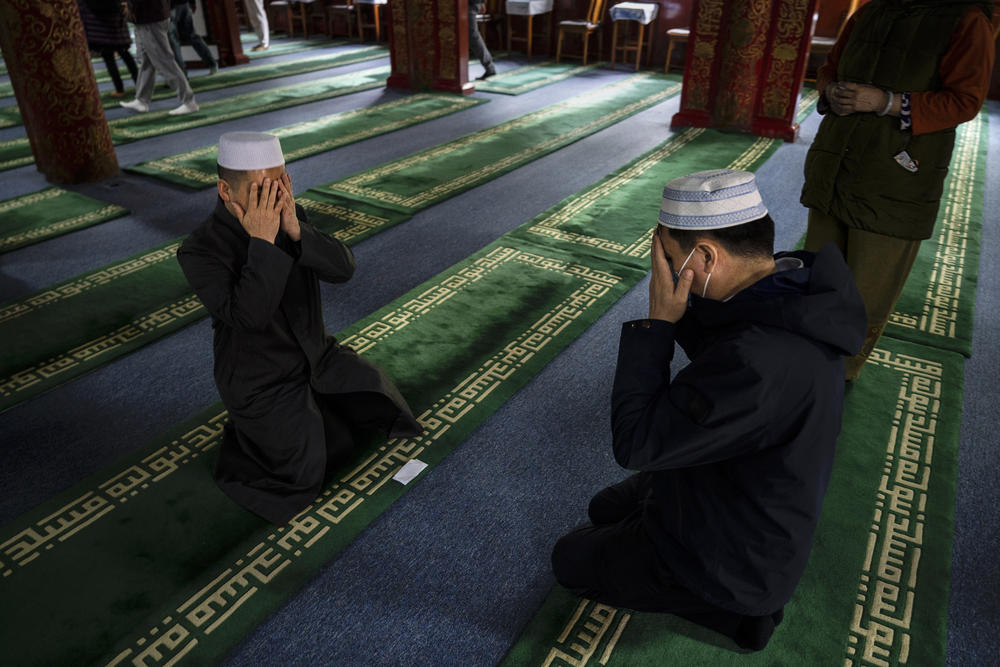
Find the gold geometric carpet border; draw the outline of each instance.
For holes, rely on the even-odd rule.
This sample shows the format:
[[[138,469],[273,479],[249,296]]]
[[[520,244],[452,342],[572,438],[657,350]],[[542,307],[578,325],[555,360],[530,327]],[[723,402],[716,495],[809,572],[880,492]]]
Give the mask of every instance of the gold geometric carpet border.
[[[390,441],[391,450],[380,448],[390,458],[413,447],[423,448],[441,435],[495,388],[496,384],[507,378],[574,319],[623,278],[562,260],[506,247],[498,247],[370,323],[358,332],[342,340],[342,344],[352,346],[359,354],[369,351],[388,336],[393,335],[504,264],[515,261],[535,269],[557,272],[580,280],[584,284],[551,312],[538,321],[526,332],[510,343],[492,360],[419,417],[426,428],[425,435],[405,441]],[[227,412],[221,411],[211,419],[77,497],[61,508],[0,544],[0,575],[5,577],[36,559],[41,553],[66,540],[125,502],[164,479],[218,444]]]
[[[180,244],[179,240],[139,256],[102,269],[36,294],[26,299],[16,301],[0,308],[0,323],[4,323],[29,313],[79,295],[85,292],[174,257]]]
[[[643,174],[649,169],[661,163],[673,153],[702,134],[705,130],[701,128],[688,127],[675,135],[657,150],[631,166],[620,174],[603,182],[532,226],[526,228],[527,232],[552,239],[590,248],[595,248],[627,257],[644,258],[650,254],[651,229],[646,231],[636,240],[627,244],[586,234],[564,231],[561,226],[611,192]],[[731,169],[748,169],[767,152],[777,139],[759,137],[739,156],[727,166]],[[814,104],[818,98],[817,91],[809,91],[803,94],[798,106],[797,114],[802,114]]]
[[[932,473],[935,438],[940,415],[944,368],[941,363],[877,348],[867,361],[898,372],[899,384],[896,406],[887,443],[882,477],[873,499],[873,514],[866,553],[857,578],[857,599],[839,664],[851,667],[905,664],[912,652],[915,639],[910,632],[912,613],[918,595],[917,586],[924,534],[928,490]],[[631,614],[583,598],[551,647],[542,665],[570,665],[584,667],[600,652],[599,664],[606,665]]]
[[[277,529],[222,571],[209,584],[175,608],[177,613],[166,617],[108,663],[115,666],[125,661],[145,665],[173,664],[198,645],[199,639],[213,633],[264,585],[268,584],[392,478],[404,464],[424,451],[505,381],[509,380],[536,354],[623,278],[569,262],[511,248],[499,247],[459,272],[463,278],[446,286],[447,280],[379,320],[395,332],[406,326],[410,316],[423,314],[449,298],[448,294],[473,284],[498,265],[515,260],[535,269],[556,272],[579,279],[582,284],[554,308],[513,339],[499,347],[499,351],[418,417],[426,431],[416,438],[390,440],[356,468],[326,489],[311,506],[291,520],[288,525]],[[380,325],[374,338],[368,330],[344,340],[363,342],[357,349],[370,349],[384,333]]]
[[[339,121],[368,115],[375,111],[383,111],[422,102],[427,99],[444,99],[450,106],[382,125],[373,125],[348,135],[341,134],[295,149],[285,151],[284,158],[286,163],[308,156],[427,120],[470,106],[472,102],[469,98],[452,97],[420,93],[372,107],[365,107],[335,114]],[[150,167],[154,167],[162,172],[177,175],[207,185],[215,184],[217,178],[216,171],[206,172],[185,165],[188,160],[217,155],[217,147],[215,144],[144,163]],[[330,122],[331,116],[325,116],[311,121],[269,130],[280,138],[302,133],[307,133]]]
[[[950,178],[947,190],[942,198],[943,210],[939,216],[934,242],[937,248],[922,305],[918,313],[893,312],[890,317],[891,324],[907,329],[919,331],[950,339],[956,338],[966,260],[973,213],[976,208],[975,196],[980,142],[984,124],[978,120],[960,125],[956,147],[949,169]]]
[[[473,143],[525,126],[533,124],[549,116],[557,114],[593,98],[613,97],[617,90],[654,75],[640,74],[563,102],[452,141],[334,183],[324,187],[323,191],[361,197],[391,205],[413,208],[419,208],[435,200],[506,169],[515,164],[551,150],[553,146],[566,142],[569,138],[588,135],[594,127],[608,124],[635,112],[635,110],[670,97],[680,90],[680,84],[673,85],[648,97],[625,106],[587,124],[486,165],[475,171],[463,174],[451,180],[412,195],[403,195],[379,189],[368,185],[386,176],[408,170],[421,163],[429,161]]]
[[[910,628],[913,608],[918,595],[917,586],[924,535],[929,484],[934,471],[933,457],[943,392],[943,364],[911,355],[876,348],[867,362],[898,372],[900,381],[895,412],[887,443],[882,477],[876,494],[866,553],[858,579],[858,594],[844,657],[844,666],[886,665],[895,661],[906,665],[914,640]]]
[[[555,61],[550,60],[528,65],[504,72],[488,81],[476,85],[477,90],[483,92],[492,92],[516,95],[539,86],[539,81],[529,81],[515,87],[506,87],[501,85],[506,77],[519,76],[537,69],[553,65]],[[544,78],[544,85],[551,84],[593,69],[599,65],[593,64],[591,65],[580,65],[558,74]]]

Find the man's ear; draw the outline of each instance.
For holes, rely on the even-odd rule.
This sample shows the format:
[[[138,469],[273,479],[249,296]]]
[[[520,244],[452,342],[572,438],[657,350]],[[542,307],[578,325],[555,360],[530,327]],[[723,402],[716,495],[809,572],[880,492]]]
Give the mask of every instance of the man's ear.
[[[696,248],[696,254],[702,258],[706,272],[712,272],[718,264],[719,256],[719,249],[717,245],[710,241],[701,241]]]
[[[217,182],[217,187],[220,198],[225,202],[229,202],[232,197],[232,190],[228,182],[220,178]]]

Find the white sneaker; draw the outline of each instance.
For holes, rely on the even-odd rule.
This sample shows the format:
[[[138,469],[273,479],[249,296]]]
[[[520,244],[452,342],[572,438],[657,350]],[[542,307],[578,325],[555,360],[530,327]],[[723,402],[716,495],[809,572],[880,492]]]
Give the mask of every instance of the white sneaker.
[[[129,102],[121,102],[120,106],[124,108],[139,112],[147,112],[149,108],[148,104],[145,103],[138,99],[135,99]]]
[[[193,100],[167,112],[170,115],[181,115],[193,113],[198,111],[200,106]]]

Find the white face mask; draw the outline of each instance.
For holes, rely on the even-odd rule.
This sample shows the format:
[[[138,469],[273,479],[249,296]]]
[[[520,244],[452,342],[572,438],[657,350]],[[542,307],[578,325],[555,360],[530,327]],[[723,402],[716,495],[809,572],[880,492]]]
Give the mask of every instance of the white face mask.
[[[680,275],[682,273],[688,262],[693,255],[697,248],[693,248],[692,250],[682,264],[679,270],[675,271],[672,271],[675,287],[679,283]],[[709,281],[711,277],[711,271],[707,275],[701,296],[705,298]]]

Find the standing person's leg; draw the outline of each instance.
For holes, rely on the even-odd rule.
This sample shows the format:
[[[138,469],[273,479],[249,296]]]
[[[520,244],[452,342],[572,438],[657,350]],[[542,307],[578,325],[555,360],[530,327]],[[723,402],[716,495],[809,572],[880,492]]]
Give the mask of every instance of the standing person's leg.
[[[848,229],[846,259],[866,307],[868,326],[866,337],[861,353],[847,360],[847,380],[854,380],[858,378],[867,359],[876,345],[892,313],[919,251],[920,241],[892,237],[856,229]]]
[[[263,0],[244,0],[244,6],[250,23],[258,37],[258,44],[251,48],[253,50],[266,50],[269,46],[269,26],[267,16],[263,4]]]
[[[144,44],[144,68],[146,59],[152,61],[153,67],[161,73],[173,90],[177,93],[181,106],[171,111],[172,114],[190,113],[198,110],[193,91],[183,72],[176,64],[167,38],[169,19],[149,25],[148,42]]]
[[[209,67],[213,73],[217,67],[214,57],[206,44],[200,35],[195,31],[193,18],[190,5],[185,4],[173,9],[177,13],[174,23],[175,28],[181,39],[189,42],[193,47],[205,65]]]
[[[846,256],[847,234],[847,227],[831,216],[809,208],[807,230],[804,249],[811,252],[817,252],[827,243],[833,242]]]
[[[485,73],[478,78],[483,80],[495,74],[495,69],[493,65],[492,57],[478,29],[476,18],[477,13],[483,8],[482,4],[469,3],[468,8],[468,22],[469,38],[468,38],[470,54],[478,59],[485,68]]]
[[[186,67],[182,53],[182,47],[178,33],[178,28],[177,24],[179,16],[179,12],[188,5],[183,5],[172,8],[168,32],[168,39],[175,61],[186,76]]]
[[[124,88],[115,59],[115,51],[114,47],[108,46],[101,47],[100,53],[112,80],[115,90],[112,94],[115,97],[122,97],[124,94]]]

